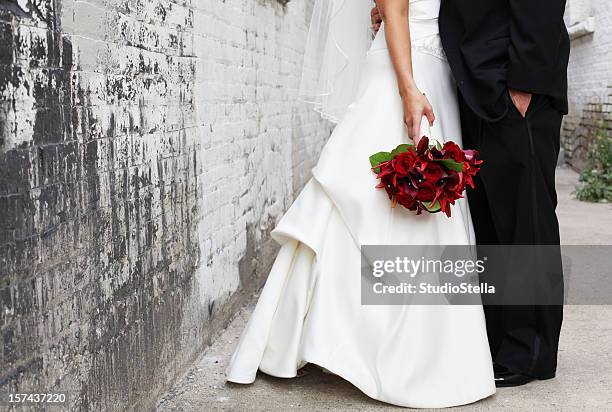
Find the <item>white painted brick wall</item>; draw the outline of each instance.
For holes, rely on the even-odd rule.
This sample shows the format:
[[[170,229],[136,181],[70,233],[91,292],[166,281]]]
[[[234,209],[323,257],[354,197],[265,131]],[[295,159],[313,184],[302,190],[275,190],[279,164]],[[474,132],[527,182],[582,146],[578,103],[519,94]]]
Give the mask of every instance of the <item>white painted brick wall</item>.
[[[591,0],[567,0],[566,7],[566,14],[565,19],[568,25],[576,24],[591,16],[592,7],[591,6]]]
[[[578,167],[582,166],[585,153],[588,147],[591,135],[602,126],[607,129],[612,128],[612,99],[610,98],[612,82],[612,8],[609,0],[592,0],[588,1],[570,0],[569,9],[576,8],[576,14],[582,18],[590,16],[595,16],[595,32],[591,35],[584,36],[573,41],[572,45],[568,75],[570,112],[564,123],[564,147],[570,156],[570,160]]]
[[[578,112],[583,105],[595,96],[601,96],[607,94],[607,89],[612,83],[612,9],[608,0],[592,0],[592,14],[596,20],[596,30],[594,34],[577,39],[572,42],[569,70],[569,88],[570,104],[573,112]]]
[[[174,78],[173,84],[182,84],[178,77],[184,76],[182,87],[195,93],[195,99],[189,107],[180,104],[181,89],[155,93],[139,88],[135,94],[147,106],[146,127],[155,127],[158,122],[181,124],[183,130],[187,129],[187,144],[196,146],[199,153],[198,181],[201,263],[197,274],[202,306],[220,308],[228,297],[239,288],[239,263],[247,251],[247,226],[255,244],[266,241],[273,225],[286,210],[309,176],[319,151],[331,131],[330,124],[324,121],[308,106],[298,101],[297,90],[312,1],[294,1],[284,8],[273,0],[258,1],[236,0],[194,0],[183,6],[170,2],[116,2],[119,6],[118,13],[104,3],[64,2],[64,30],[71,31],[80,70],[94,73],[108,70],[108,65],[124,75],[140,57],[142,49],[118,46],[117,42],[126,41],[138,43],[143,37],[147,42],[145,57],[147,64],[157,64],[165,75]],[[166,46],[170,43],[171,27],[183,25],[192,20],[193,31],[181,38],[190,56],[177,56],[174,65],[168,63],[166,56],[178,54]],[[88,86],[96,91],[91,98],[100,98],[107,76],[87,75]],[[164,4],[168,14],[162,24],[156,9]],[[148,137],[148,147],[164,143],[153,137]],[[194,65],[195,75],[180,72]],[[105,130],[107,117],[102,116],[101,129]],[[94,104],[121,103],[103,100]],[[270,255],[260,257],[262,261],[270,260]],[[123,14],[121,7],[132,10]]]
[[[321,147],[329,135],[331,125],[320,120],[310,107],[298,102],[297,95],[303,52],[312,2],[291,1],[285,10],[266,2],[231,0],[221,3],[217,0],[205,0],[194,3],[194,52],[199,55],[195,88],[197,117],[201,129],[202,175],[198,188],[203,197],[200,237],[204,262],[198,274],[204,304],[221,303],[240,286],[239,263],[252,244],[247,245],[247,226],[255,244],[267,240],[270,229],[288,207],[307,179]],[[260,260],[270,260],[272,256],[259,256]]]
[[[81,395],[71,398],[66,410],[150,410],[156,396],[191,362],[244,301],[264,280],[276,249],[268,234],[307,180],[332,127],[297,97],[302,58],[313,0],[293,0],[285,7],[277,0],[32,0],[0,2],[0,312],[4,352],[0,364],[0,392],[19,392],[27,390],[69,391]]]

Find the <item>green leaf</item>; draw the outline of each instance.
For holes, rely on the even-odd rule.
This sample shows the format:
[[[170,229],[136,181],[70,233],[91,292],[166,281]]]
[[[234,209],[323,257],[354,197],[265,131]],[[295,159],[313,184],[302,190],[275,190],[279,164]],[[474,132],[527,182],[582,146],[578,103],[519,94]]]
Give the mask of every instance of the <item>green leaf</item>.
[[[435,213],[441,211],[441,207],[439,201],[436,201],[435,204],[432,205],[432,204],[423,203],[423,205],[426,209],[428,212]]]
[[[463,169],[463,162],[457,162],[452,159],[437,159],[439,160],[434,160],[438,163],[439,163],[447,169],[450,170],[457,172],[461,172]]]
[[[393,155],[391,153],[387,152],[379,152],[369,157],[370,163],[373,168],[379,165],[384,162],[389,161],[393,159]],[[377,168],[373,170],[375,173],[379,173],[381,168]]]
[[[410,149],[415,147],[414,145],[408,144],[399,144],[391,153],[393,157],[394,157],[402,153],[408,152]]]

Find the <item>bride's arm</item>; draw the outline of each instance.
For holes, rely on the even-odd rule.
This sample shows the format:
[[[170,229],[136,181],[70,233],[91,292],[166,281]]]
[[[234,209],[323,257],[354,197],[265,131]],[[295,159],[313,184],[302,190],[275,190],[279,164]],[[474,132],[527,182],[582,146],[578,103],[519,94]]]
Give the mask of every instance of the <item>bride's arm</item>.
[[[413,78],[411,44],[408,15],[409,11],[409,0],[376,0],[385,25],[385,35],[391,58],[398,79],[399,93],[402,99],[404,110],[404,118],[410,138],[417,142],[420,138],[420,126],[423,115],[428,118],[431,126],[435,120],[432,107],[426,97],[419,91]]]

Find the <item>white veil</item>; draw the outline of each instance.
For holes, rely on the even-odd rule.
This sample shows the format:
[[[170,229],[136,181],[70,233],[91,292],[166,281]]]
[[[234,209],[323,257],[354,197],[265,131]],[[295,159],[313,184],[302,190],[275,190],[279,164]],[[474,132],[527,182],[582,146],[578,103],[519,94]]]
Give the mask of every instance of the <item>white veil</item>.
[[[372,33],[370,27],[370,11],[374,4],[372,0],[316,0],[312,17],[306,47],[299,96],[307,102],[314,104],[315,108],[324,118],[337,123],[354,99],[364,60],[372,39]]]

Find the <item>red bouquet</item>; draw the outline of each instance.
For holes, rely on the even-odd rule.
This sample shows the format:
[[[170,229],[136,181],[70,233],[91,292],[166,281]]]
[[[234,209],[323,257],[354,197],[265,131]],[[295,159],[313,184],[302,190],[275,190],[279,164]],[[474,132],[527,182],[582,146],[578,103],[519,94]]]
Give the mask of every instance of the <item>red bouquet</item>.
[[[449,218],[451,215],[451,207],[457,199],[463,198],[463,193],[467,185],[474,187],[473,178],[478,172],[483,162],[478,159],[478,152],[473,150],[463,150],[454,142],[447,142],[443,145],[430,146],[428,137],[423,137],[419,142],[418,146],[407,144],[402,144],[390,152],[381,152],[370,156],[370,162],[373,170],[380,182],[376,187],[385,189],[394,207],[399,204],[410,210],[415,211],[420,215],[424,210],[431,213],[444,212]]]

